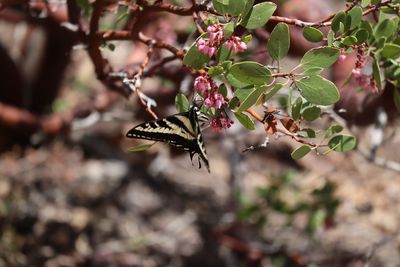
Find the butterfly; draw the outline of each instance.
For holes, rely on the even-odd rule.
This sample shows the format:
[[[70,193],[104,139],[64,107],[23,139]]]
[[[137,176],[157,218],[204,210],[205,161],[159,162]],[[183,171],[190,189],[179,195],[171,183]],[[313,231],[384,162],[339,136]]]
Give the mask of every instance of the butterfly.
[[[198,153],[199,167],[201,169],[201,160],[203,161],[209,173],[210,171],[209,163],[208,159],[200,128],[199,120],[203,122],[209,119],[200,110],[196,105],[192,105],[188,111],[179,113],[157,120],[146,122],[138,125],[129,130],[126,135],[129,138],[134,138],[158,141],[169,143],[171,145],[189,152],[192,163],[193,165],[193,156]]]

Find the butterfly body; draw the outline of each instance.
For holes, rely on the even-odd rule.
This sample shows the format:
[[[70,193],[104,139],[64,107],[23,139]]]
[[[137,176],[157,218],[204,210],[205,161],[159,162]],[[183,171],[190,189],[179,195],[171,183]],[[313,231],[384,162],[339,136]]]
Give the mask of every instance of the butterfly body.
[[[204,162],[208,171],[210,171],[208,159],[205,147],[202,138],[199,122],[199,118],[198,116],[199,110],[197,106],[193,105],[189,111],[180,113],[160,119],[140,124],[129,130],[126,136],[129,138],[136,138],[157,141],[166,142],[173,146],[189,152],[191,160],[195,154],[199,154],[199,169],[201,166],[200,158]]]

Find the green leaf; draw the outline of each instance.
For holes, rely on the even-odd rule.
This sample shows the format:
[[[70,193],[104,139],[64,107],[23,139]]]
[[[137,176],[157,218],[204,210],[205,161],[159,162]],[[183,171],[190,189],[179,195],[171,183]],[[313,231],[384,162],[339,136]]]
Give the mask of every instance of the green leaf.
[[[362,29],[358,30],[355,34],[355,38],[356,36],[357,40],[356,44],[359,45],[367,41],[369,36],[368,31],[365,29]]]
[[[221,84],[218,89],[219,92],[224,98],[227,97],[227,88],[225,84]]]
[[[291,157],[296,160],[300,159],[306,155],[311,151],[311,147],[308,145],[302,145],[296,149],[291,153]]]
[[[311,103],[319,105],[329,105],[333,104],[338,101],[340,97],[339,92],[335,85],[330,81],[318,75],[310,76],[307,78],[302,79],[296,82],[297,86],[300,88],[302,96]]]
[[[128,152],[141,152],[146,150],[155,144],[155,142],[151,144],[143,144],[136,146],[128,148]]]
[[[385,44],[383,48],[381,53],[384,57],[389,58],[396,58],[400,56],[400,45],[389,43],[387,44]]]
[[[328,46],[332,46],[334,41],[335,35],[334,31],[332,30],[330,30],[327,35],[327,42]]]
[[[235,112],[234,114],[238,121],[246,128],[250,130],[254,130],[255,128],[255,126],[253,122],[247,115],[240,112]]]
[[[221,75],[223,72],[224,74],[224,68],[221,66],[212,66],[214,67],[210,67],[207,73],[212,77],[215,77]]]
[[[342,41],[343,44],[349,46],[353,45],[357,43],[357,38],[354,36],[353,36],[349,35],[351,36],[346,36]]]
[[[269,2],[265,2],[257,4],[256,4],[251,10],[244,20],[242,21],[241,25],[248,29],[255,29],[263,26],[269,19],[275,11],[277,7],[276,4]]]
[[[289,50],[290,46],[290,37],[289,28],[287,24],[281,22],[277,24],[271,33],[268,43],[268,51],[271,57],[275,60],[279,60],[286,56]]]
[[[175,98],[175,105],[178,112],[185,112],[189,110],[189,106],[190,106],[189,102],[185,95],[181,94],[183,93],[178,93]]]
[[[247,0],[230,0],[228,6],[228,13],[234,16],[238,16],[239,15],[245,10]]]
[[[242,18],[246,18],[250,13],[253,7],[254,3],[255,0],[247,0],[246,3],[246,5],[243,12],[241,14]]]
[[[230,85],[231,84],[233,87],[238,88],[242,88],[247,87],[250,85],[247,83],[242,82],[237,79],[236,78],[232,73],[228,73],[226,76],[226,78]]]
[[[313,27],[305,27],[303,30],[303,35],[308,41],[313,42],[319,42],[323,40],[323,33],[319,30]]]
[[[260,85],[264,84],[269,81],[271,75],[271,71],[266,67],[258,63],[250,61],[244,61],[232,65],[228,73],[232,75],[241,82],[249,84]]]
[[[234,95],[235,96],[239,98],[240,102],[243,102],[254,88],[253,86],[249,86],[241,88],[235,90]]]
[[[309,128],[305,128],[301,130],[304,131],[305,131],[307,135],[308,138],[314,138],[316,137],[316,133],[313,129]]]
[[[265,101],[269,100],[269,99],[277,93],[284,85],[280,83],[276,83],[274,87],[265,94]]]
[[[353,150],[356,146],[357,142],[355,137],[350,135],[337,135],[330,139],[328,143],[329,148],[335,151],[340,152],[347,152]]]
[[[230,100],[229,104],[229,108],[232,110],[233,110],[239,105],[240,101],[238,97],[234,97]]]
[[[400,111],[400,93],[398,89],[395,89],[394,92],[393,97],[395,105],[398,111]]]
[[[374,60],[372,64],[373,73],[373,77],[376,83],[378,90],[381,90],[382,88],[382,83],[381,72],[380,67],[377,60],[374,57]]]
[[[300,74],[305,75],[319,75],[323,70],[323,68],[317,67],[313,67],[308,69],[307,69],[303,72]]]
[[[300,97],[299,96],[293,104],[291,108],[291,114],[293,119],[296,120],[299,118],[301,107],[302,109],[302,98]]]
[[[219,63],[229,60],[233,54],[231,50],[227,48],[225,44],[222,44],[220,48],[218,50],[216,56],[216,58]]]
[[[364,19],[361,23],[361,24],[360,28],[363,29],[365,29],[368,33],[368,37],[371,38],[372,38],[373,34],[373,30],[371,25],[370,22],[369,22],[365,20]]]
[[[371,2],[371,0],[362,0],[361,2],[361,6],[362,8],[366,8]]]
[[[355,7],[354,7],[348,12],[348,16],[352,17],[351,18],[350,30],[351,30],[359,26],[361,22],[362,16],[362,8],[357,6]]]
[[[340,50],[336,48],[328,47],[318,47],[320,48],[315,48],[310,50],[306,53],[305,54],[301,60],[300,64],[304,69],[308,69],[316,67],[322,68],[326,68],[330,66],[334,63],[335,63],[338,58],[340,54]]]
[[[346,19],[346,15],[343,11],[339,11],[335,16],[332,21],[332,26],[331,24],[332,29],[334,32],[338,32],[340,29],[340,23],[342,23],[344,24]]]
[[[251,41],[252,37],[252,35],[250,34],[247,35],[241,38],[242,41],[247,44]]]
[[[377,24],[374,29],[374,33],[375,39],[379,39],[381,37],[391,37],[394,33],[396,29],[396,27],[395,22],[391,19],[384,19],[384,20]]]
[[[312,121],[320,117],[321,111],[321,109],[319,107],[315,106],[311,106],[304,108],[304,110],[302,112],[302,117],[307,121]]]
[[[343,126],[339,125],[333,125],[331,126],[327,129],[325,133],[325,137],[328,138],[337,133],[341,132],[343,130]]]
[[[234,31],[235,24],[232,22],[228,22],[230,23],[225,24],[223,32],[224,32],[224,36],[225,38],[229,38],[232,34]]]
[[[212,1],[214,9],[220,14],[222,15],[227,13],[228,8],[229,0],[214,0]]]
[[[238,112],[242,112],[254,105],[260,96],[266,89],[266,87],[264,86],[258,86],[260,87],[256,87],[252,90],[246,90],[249,91],[249,92],[246,98],[242,101],[240,106],[239,107]]]
[[[194,69],[200,69],[204,68],[205,64],[209,62],[209,60],[210,60],[208,56],[201,53],[200,52],[196,46],[197,40],[196,41],[189,49],[185,55],[183,59],[183,64],[184,64]]]

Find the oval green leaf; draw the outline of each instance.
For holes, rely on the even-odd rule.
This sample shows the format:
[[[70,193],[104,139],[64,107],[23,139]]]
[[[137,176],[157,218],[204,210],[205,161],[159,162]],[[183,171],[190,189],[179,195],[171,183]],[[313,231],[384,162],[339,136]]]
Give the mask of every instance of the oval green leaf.
[[[357,38],[357,43],[355,43],[359,45],[361,44],[368,40],[369,35],[367,30],[365,29],[362,29],[358,30],[355,34],[356,40]]]
[[[300,159],[306,155],[311,151],[311,147],[308,145],[302,145],[296,149],[291,153],[291,157],[296,160]]]
[[[276,83],[274,87],[267,92],[266,91],[265,97],[265,101],[269,100],[272,96],[273,96],[282,88],[283,88],[284,85],[281,83]]]
[[[331,24],[332,29],[334,32],[338,32],[340,29],[340,23],[344,24],[345,23],[346,15],[343,11],[339,11],[335,16],[332,21],[332,26]]]
[[[356,146],[357,142],[355,137],[350,135],[337,135],[330,139],[328,143],[329,148],[335,151],[340,152],[347,152],[353,150]]]
[[[322,68],[326,68],[332,65],[338,58],[340,54],[340,50],[336,48],[330,47],[318,47],[320,48],[315,48],[310,50],[306,53],[305,54],[301,60],[300,64],[304,69],[308,69],[316,67]]]
[[[337,133],[341,132],[343,130],[343,126],[339,125],[333,125],[331,126],[327,129],[325,133],[325,137],[328,138]]]
[[[228,8],[229,0],[213,0],[213,6],[214,8],[218,13],[222,15],[227,13]]]
[[[350,29],[351,30],[359,26],[361,22],[362,16],[362,8],[357,6],[355,7],[354,7],[348,12],[348,16],[352,17],[351,18]]]
[[[175,105],[178,112],[185,112],[189,110],[189,102],[185,95],[181,94],[183,93],[178,93],[175,98]]]
[[[258,63],[250,61],[245,61],[238,63],[232,65],[229,71],[229,75],[230,74],[239,81],[248,84],[260,85],[264,84],[269,81],[271,75],[271,71],[266,67]]]
[[[381,53],[384,57],[389,58],[396,58],[400,56],[400,45],[389,43],[390,44],[385,44],[383,48]]]
[[[289,28],[287,24],[281,22],[277,24],[271,33],[268,43],[268,51],[271,57],[275,60],[279,60],[286,56],[289,50],[290,46],[290,37]]]
[[[260,86],[250,90],[245,90],[249,92],[247,96],[244,99],[239,107],[238,112],[242,112],[254,105],[257,101],[261,94],[265,92],[266,88],[265,86]]]
[[[323,33],[319,30],[313,27],[305,27],[303,30],[303,35],[308,41],[313,42],[319,42],[323,40]]]
[[[243,26],[248,29],[255,29],[261,27],[266,24],[266,23],[275,11],[277,7],[276,4],[269,2],[264,2],[262,3],[256,4],[251,10],[241,24]]]
[[[389,37],[393,35],[396,29],[396,27],[395,23],[393,19],[385,19],[379,23],[375,26],[374,31],[375,40],[376,39],[378,39],[382,37]]]
[[[254,130],[255,128],[255,126],[253,122],[247,115],[240,112],[235,112],[234,114],[238,121],[246,128],[250,130]]]
[[[144,151],[148,149],[156,143],[155,141],[154,143],[150,144],[143,144],[136,146],[128,148],[128,152],[140,152]]]
[[[302,79],[296,82],[297,86],[300,88],[302,96],[312,104],[323,105],[330,105],[336,103],[340,97],[339,92],[336,86],[330,81],[318,75],[310,76],[307,78]]]
[[[297,120],[299,117],[302,106],[302,98],[300,97],[299,96],[293,104],[292,103],[291,112],[292,118],[295,120]]]
[[[316,106],[308,106],[310,107],[306,107],[302,112],[302,117],[307,121],[312,121],[320,117],[321,112],[321,108],[320,108]]]
[[[227,12],[230,14],[234,16],[238,16],[239,15],[245,10],[247,0],[230,0],[228,6]]]

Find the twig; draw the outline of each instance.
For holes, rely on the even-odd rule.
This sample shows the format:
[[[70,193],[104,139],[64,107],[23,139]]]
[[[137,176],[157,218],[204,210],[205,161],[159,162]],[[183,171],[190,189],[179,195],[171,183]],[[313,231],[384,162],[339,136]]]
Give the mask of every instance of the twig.
[[[400,173],[400,163],[398,162],[393,161],[385,159],[386,158],[376,157],[372,158],[370,157],[370,153],[365,150],[361,148],[357,148],[357,150],[356,151],[363,157],[370,162],[377,166],[390,170]]]

